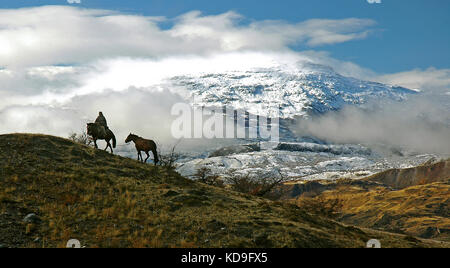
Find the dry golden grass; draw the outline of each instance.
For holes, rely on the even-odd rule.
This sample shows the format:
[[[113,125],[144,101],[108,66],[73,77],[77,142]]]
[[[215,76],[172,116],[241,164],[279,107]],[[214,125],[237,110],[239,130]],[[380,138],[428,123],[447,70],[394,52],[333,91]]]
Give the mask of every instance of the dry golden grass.
[[[296,201],[300,204],[307,202],[314,202],[327,204],[338,198],[340,206],[338,220],[347,224],[351,224],[365,227],[400,233],[427,238],[431,238],[444,241],[450,241],[450,181],[448,182],[440,182],[417,185],[400,190],[391,190],[383,186],[373,187],[369,189],[364,189],[360,187],[339,187],[335,189],[323,192],[322,194],[312,199],[308,198],[301,198]]]
[[[294,205],[271,201],[218,188],[191,181],[170,170],[140,163],[134,160],[116,156],[60,138],[41,135],[0,135],[0,243],[12,247],[65,247],[68,239],[78,239],[85,247],[363,247],[369,239],[376,238],[382,241],[384,247],[442,247],[447,245],[429,241],[411,241],[402,236],[345,226],[330,220],[311,215]],[[36,213],[41,219],[40,223],[29,225],[22,222],[23,217],[29,213]]]

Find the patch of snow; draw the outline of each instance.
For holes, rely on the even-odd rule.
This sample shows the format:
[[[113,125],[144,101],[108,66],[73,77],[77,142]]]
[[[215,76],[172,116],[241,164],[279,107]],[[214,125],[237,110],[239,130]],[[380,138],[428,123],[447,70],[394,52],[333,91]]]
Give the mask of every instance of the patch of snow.
[[[356,179],[365,177],[381,171],[393,168],[404,168],[417,166],[437,156],[428,154],[399,157],[393,157],[381,156],[375,153],[369,154],[355,154],[352,150],[350,154],[336,154],[321,151],[322,147],[312,147],[318,149],[317,151],[283,151],[271,149],[263,150],[259,152],[254,152],[208,158],[202,158],[191,160],[187,160],[179,165],[177,169],[184,176],[193,178],[198,169],[204,167],[209,168],[213,173],[225,178],[229,176],[240,175],[247,175],[255,179],[281,175],[292,181],[313,180],[333,180],[341,178]]]
[[[249,175],[255,177],[267,176],[271,172],[279,172],[284,176],[288,177],[294,180],[302,177],[320,173],[327,171],[350,171],[371,169],[374,162],[362,157],[343,157],[321,152],[317,153],[313,152],[291,152],[272,150],[265,151],[239,154],[227,156],[214,157],[205,159],[197,159],[183,163],[177,168],[178,172],[187,177],[193,177],[199,168],[205,167],[208,168],[214,173],[225,177],[233,175]]]
[[[359,157],[341,157],[341,158],[334,160],[324,161],[317,164],[316,166],[318,169],[330,171],[344,171],[359,170],[371,168],[374,163],[371,161],[367,159]]]

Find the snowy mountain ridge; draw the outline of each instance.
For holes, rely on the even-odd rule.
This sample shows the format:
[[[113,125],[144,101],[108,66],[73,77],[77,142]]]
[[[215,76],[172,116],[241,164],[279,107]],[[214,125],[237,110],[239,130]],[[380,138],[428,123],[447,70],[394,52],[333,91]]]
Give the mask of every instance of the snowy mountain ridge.
[[[274,111],[280,107],[280,117],[282,122],[299,117],[308,117],[340,109],[347,105],[364,105],[372,100],[403,101],[410,95],[419,93],[410,89],[357,79],[341,75],[328,66],[316,64],[306,61],[299,61],[294,64],[275,63],[265,67],[243,68],[235,70],[224,70],[181,75],[172,77],[170,81],[174,86],[187,90],[189,99],[193,105],[214,108],[226,106],[256,114],[271,117]],[[245,152],[229,155],[183,161],[177,169],[184,176],[191,176],[201,167],[206,167],[223,176],[230,173],[249,174],[258,177],[264,176],[267,172],[275,170],[292,179],[311,179],[343,177],[356,178],[405,163],[387,163],[385,158],[362,145],[327,145],[307,142],[290,135],[281,134],[285,142],[275,147],[253,152]],[[406,164],[421,162],[422,158],[410,157]]]
[[[331,67],[299,61],[296,65],[285,65],[281,64],[266,68],[254,68],[246,70],[216,72],[176,76],[169,79],[172,84],[188,91],[190,100],[195,96],[195,105],[207,107],[221,107],[225,105],[263,116],[271,116],[275,108],[280,107],[280,118],[292,118],[296,116],[307,116],[324,113],[331,110],[338,110],[347,104],[358,105],[364,104],[374,99],[386,98],[390,100],[403,101],[409,94],[417,94],[417,92],[406,88],[382,84],[343,76],[334,71]]]

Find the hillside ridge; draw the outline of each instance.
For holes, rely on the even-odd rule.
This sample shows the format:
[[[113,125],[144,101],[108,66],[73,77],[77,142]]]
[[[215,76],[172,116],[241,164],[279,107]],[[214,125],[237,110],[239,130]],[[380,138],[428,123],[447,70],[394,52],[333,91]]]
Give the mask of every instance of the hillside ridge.
[[[0,244],[4,247],[64,247],[69,239],[77,239],[86,247],[301,247],[364,247],[367,240],[375,238],[381,240],[384,247],[444,247],[449,245],[429,240],[411,239],[405,236],[348,226],[307,213],[297,206],[286,203],[269,201],[264,199],[202,184],[184,178],[174,171],[157,166],[142,164],[134,160],[110,154],[57,137],[31,134],[0,135]],[[24,219],[33,214],[32,221]]]

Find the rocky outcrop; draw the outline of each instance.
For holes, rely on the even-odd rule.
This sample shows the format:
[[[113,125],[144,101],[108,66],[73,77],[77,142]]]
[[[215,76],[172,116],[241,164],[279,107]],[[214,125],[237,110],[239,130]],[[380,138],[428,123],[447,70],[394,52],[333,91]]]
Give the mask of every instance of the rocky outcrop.
[[[209,155],[210,158],[215,157],[227,156],[229,155],[247,153],[253,152],[257,152],[261,151],[261,148],[259,142],[255,144],[237,145],[233,146],[225,147],[213,152]]]
[[[296,152],[303,152],[326,153],[330,153],[336,155],[371,155],[372,151],[368,148],[358,145],[327,145],[312,143],[304,142],[302,143],[279,143],[275,150],[283,151]]]
[[[426,164],[416,167],[404,169],[393,169],[382,172],[369,177],[364,180],[376,182],[389,186],[396,189],[402,189],[413,186],[426,184],[436,182],[444,182],[450,179],[450,159],[435,163],[430,164]]]

